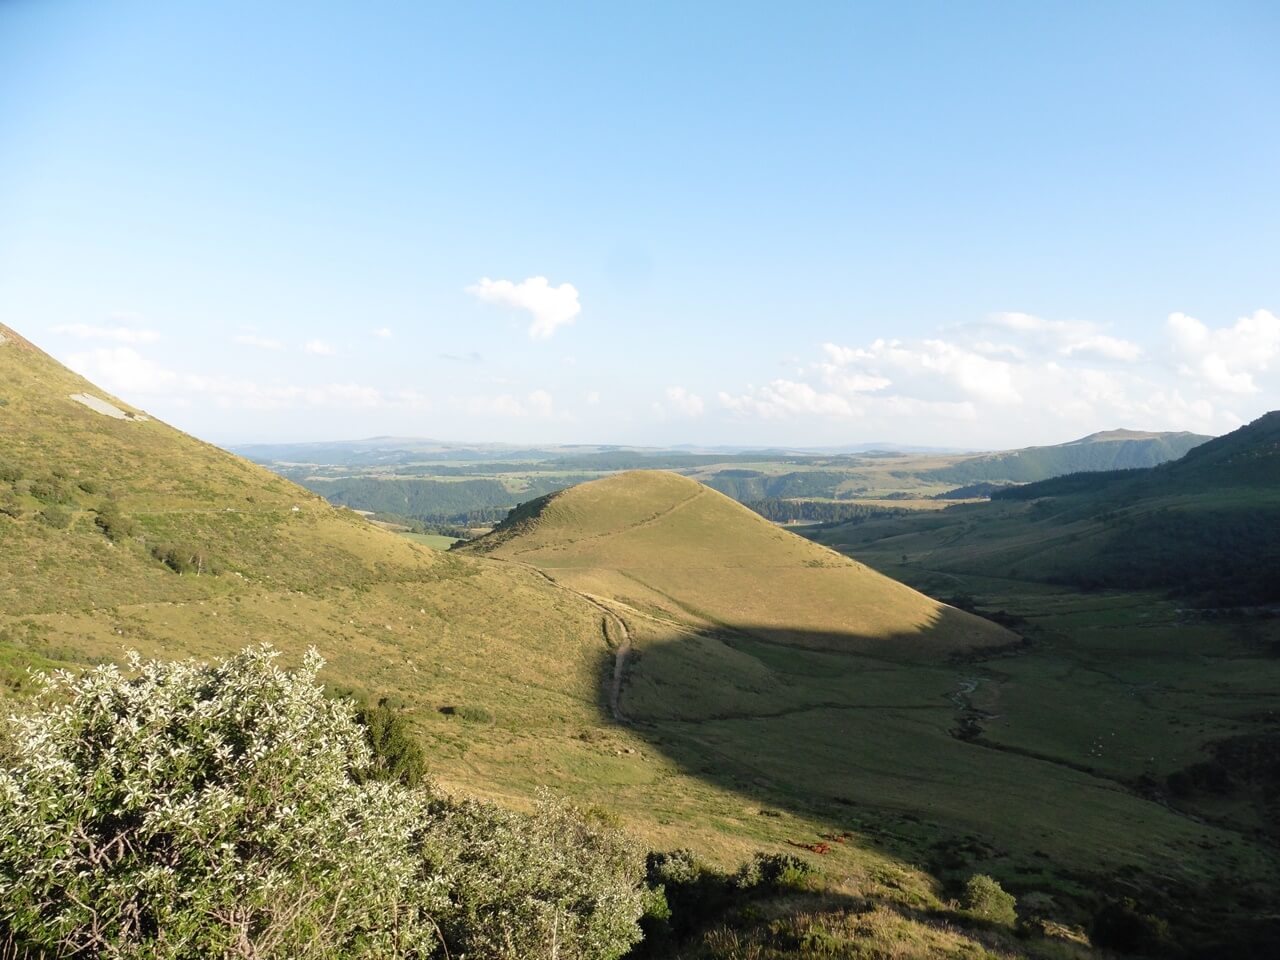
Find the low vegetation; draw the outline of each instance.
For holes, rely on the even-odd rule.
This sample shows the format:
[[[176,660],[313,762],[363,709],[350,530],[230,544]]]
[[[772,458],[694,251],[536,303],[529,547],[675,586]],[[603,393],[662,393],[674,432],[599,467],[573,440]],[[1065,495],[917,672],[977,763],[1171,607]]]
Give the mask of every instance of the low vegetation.
[[[375,764],[366,736],[387,756],[389,724],[381,713],[365,711],[366,731],[348,702],[326,697],[316,678],[323,663],[313,654],[296,673],[281,670],[271,649],[257,646],[213,665],[133,660],[125,671],[113,666],[52,676],[43,709],[16,722],[8,767],[0,775],[0,926],[23,949],[117,957],[340,957],[616,958],[640,938],[637,922],[646,902],[638,853],[621,837],[548,798],[530,815],[467,800],[455,801],[414,777],[368,777]]]

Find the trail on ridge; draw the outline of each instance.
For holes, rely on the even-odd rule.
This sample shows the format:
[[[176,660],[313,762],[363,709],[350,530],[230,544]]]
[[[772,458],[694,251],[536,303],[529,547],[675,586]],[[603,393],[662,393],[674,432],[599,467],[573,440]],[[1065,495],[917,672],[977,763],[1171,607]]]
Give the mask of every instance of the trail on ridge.
[[[548,573],[530,564],[515,561],[560,588],[571,592],[599,610],[604,615],[604,636],[608,642],[608,624],[612,623],[616,627],[620,640],[615,650],[614,661],[608,692],[608,704],[613,719],[617,722],[626,724],[630,722],[620,708],[620,699],[625,675],[627,659],[632,650],[631,635],[625,620],[599,598],[574,589],[558,581]]]

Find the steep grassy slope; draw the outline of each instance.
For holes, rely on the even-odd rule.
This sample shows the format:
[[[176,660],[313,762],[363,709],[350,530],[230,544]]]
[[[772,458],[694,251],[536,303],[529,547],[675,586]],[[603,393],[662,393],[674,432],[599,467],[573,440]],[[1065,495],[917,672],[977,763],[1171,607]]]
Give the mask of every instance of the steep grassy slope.
[[[525,568],[442,554],[380,529],[245,461],[182,434],[92,387],[7,328],[0,328],[0,611],[1,690],[20,693],[28,685],[26,667],[119,658],[126,648],[168,657],[209,656],[265,639],[295,654],[313,644],[329,659],[326,680],[339,686],[397,698],[413,711],[419,730],[432,744],[437,777],[487,793],[527,797],[535,784],[555,782],[558,766],[599,752],[575,736],[601,720],[601,659],[607,655],[597,608]],[[441,706],[471,706],[494,721],[474,727],[438,711]],[[117,419],[69,398],[83,393],[129,416]]]
[[[925,658],[1007,644],[1017,639],[992,623],[944,606],[857,563],[785,531],[719,493],[673,473],[629,472],[594,481],[525,505],[513,518],[469,549],[531,564],[578,590],[622,602],[635,609],[705,629],[725,628],[817,649],[851,650],[888,657]]]

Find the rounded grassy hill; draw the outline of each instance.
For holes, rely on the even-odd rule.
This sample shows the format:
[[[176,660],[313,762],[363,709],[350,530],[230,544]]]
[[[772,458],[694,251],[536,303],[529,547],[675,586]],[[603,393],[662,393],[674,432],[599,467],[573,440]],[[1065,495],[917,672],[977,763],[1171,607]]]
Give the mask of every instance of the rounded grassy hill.
[[[724,495],[687,478],[663,471],[631,471],[592,481],[526,504],[489,535],[466,549],[530,564],[577,591],[623,603],[635,610],[705,628],[725,628],[770,640],[817,649],[848,650],[894,658],[930,657],[1011,643],[1015,637],[998,625],[944,605],[857,562],[782,529]]]

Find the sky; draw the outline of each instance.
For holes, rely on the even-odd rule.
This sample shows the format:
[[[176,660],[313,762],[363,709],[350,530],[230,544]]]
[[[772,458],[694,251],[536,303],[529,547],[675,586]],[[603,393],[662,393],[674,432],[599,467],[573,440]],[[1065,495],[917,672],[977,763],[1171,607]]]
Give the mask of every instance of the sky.
[[[1280,4],[1270,2],[639,4],[0,0],[0,319],[105,389],[192,434],[219,443],[412,436],[465,441],[824,446],[880,441],[985,450],[1057,442],[1116,427],[1224,432],[1280,406]]]

